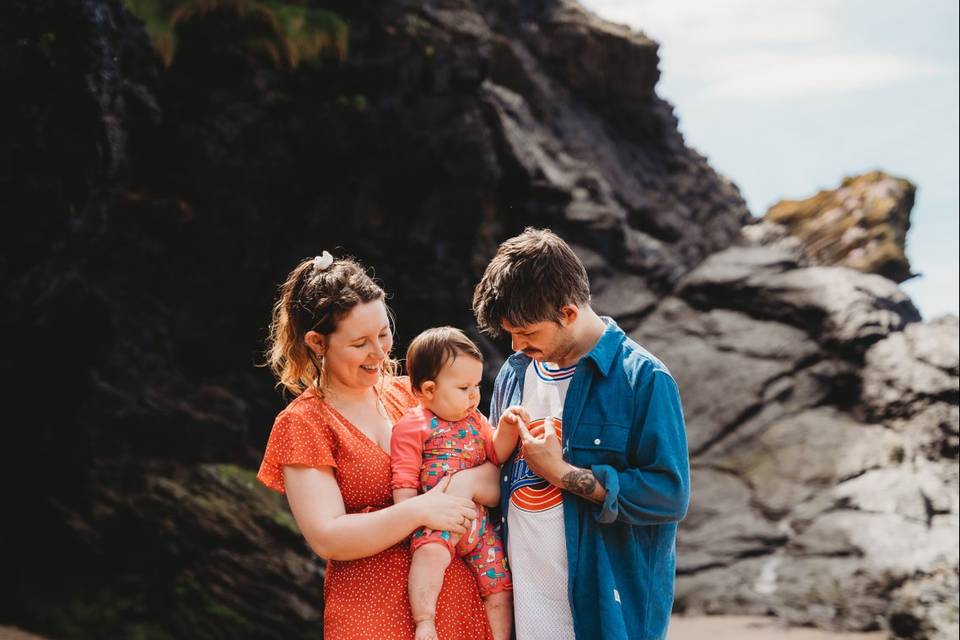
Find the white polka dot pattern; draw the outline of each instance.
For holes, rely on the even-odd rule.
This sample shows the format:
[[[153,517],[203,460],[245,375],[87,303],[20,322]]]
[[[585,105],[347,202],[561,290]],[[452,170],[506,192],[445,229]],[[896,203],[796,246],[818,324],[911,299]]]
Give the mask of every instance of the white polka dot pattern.
[[[277,418],[270,436],[258,477],[265,485],[283,493],[283,466],[293,464],[315,467],[332,466],[348,513],[376,510],[392,505],[390,458],[377,444],[324,402],[312,391],[307,391],[291,402]],[[410,560],[409,543],[405,541],[376,555],[352,561],[329,561],[324,589],[324,640],[411,640],[415,634],[407,594],[407,582]],[[441,640],[478,640],[491,638],[486,615],[474,578],[464,562],[458,557],[447,570],[437,606],[437,627]],[[416,404],[406,378],[394,378],[385,385],[383,401],[392,421],[397,422],[407,408]]]

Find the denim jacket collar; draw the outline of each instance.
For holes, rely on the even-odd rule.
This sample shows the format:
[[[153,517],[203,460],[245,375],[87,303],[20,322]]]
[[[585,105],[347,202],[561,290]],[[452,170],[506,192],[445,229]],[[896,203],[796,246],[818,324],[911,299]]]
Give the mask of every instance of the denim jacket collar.
[[[607,376],[625,337],[623,330],[609,317],[603,316],[601,318],[607,326],[595,346],[584,358],[593,360],[599,373],[605,377]]]

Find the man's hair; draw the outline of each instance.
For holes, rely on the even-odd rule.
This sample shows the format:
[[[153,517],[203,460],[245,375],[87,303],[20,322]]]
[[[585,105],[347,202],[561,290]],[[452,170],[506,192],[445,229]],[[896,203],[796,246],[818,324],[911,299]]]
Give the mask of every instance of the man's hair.
[[[560,321],[561,307],[567,304],[582,305],[590,302],[589,280],[582,262],[565,241],[548,229],[528,228],[524,232],[503,242],[487,267],[481,280],[474,290],[473,309],[480,330],[496,337],[502,333],[501,321],[506,320],[514,326],[525,326],[544,321]]]
[[[454,360],[459,354],[475,358],[482,363],[483,357],[478,347],[461,330],[448,326],[430,328],[422,332],[411,342],[406,353],[406,366],[412,389],[419,391],[424,382],[435,380],[445,365]]]

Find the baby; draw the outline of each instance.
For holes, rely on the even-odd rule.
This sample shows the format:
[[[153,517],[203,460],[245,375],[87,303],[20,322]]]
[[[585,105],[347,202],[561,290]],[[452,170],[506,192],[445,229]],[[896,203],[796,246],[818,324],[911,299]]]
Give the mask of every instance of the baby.
[[[482,356],[475,344],[460,330],[450,327],[428,329],[416,337],[410,345],[406,355],[407,370],[413,391],[421,404],[409,410],[393,429],[391,444],[394,501],[398,503],[433,487],[446,476],[490,461],[498,465],[511,454],[518,440],[518,421],[529,421],[520,407],[507,408],[495,434],[489,423],[477,410],[483,367]],[[512,586],[502,542],[494,531],[483,506],[476,505],[476,516],[468,532],[462,536],[423,528],[414,533],[412,543],[413,553],[409,577],[409,593],[417,640],[437,639],[434,616],[445,570],[454,555],[464,556],[476,575],[495,640],[510,638],[512,626]]]

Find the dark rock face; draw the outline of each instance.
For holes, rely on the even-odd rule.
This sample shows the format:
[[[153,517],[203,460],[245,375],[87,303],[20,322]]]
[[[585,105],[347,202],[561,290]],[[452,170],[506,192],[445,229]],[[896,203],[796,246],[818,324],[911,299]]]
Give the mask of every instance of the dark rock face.
[[[0,620],[56,637],[320,637],[322,566],[299,539],[281,497],[269,495],[251,479],[281,398],[258,362],[275,285],[298,260],[326,249],[357,255],[383,280],[399,319],[399,351],[419,329],[442,323],[471,327],[471,289],[499,241],[530,224],[550,226],[599,255],[598,299],[608,299],[610,311],[638,321],[662,292],[709,254],[732,243],[748,215],[737,190],[682,144],[670,106],[655,96],[657,45],[637,34],[612,29],[567,3],[438,2],[330,3],[350,29],[349,56],[286,69],[244,42],[243,19],[228,12],[200,16],[178,26],[176,54],[166,69],[141,24],[118,0],[5,2],[0,10],[0,76],[14,97],[1,105],[3,169],[14,168],[4,202],[2,323],[8,343],[2,366],[14,415],[7,423],[6,507],[14,517],[5,529],[2,562],[7,576]],[[503,346],[484,341],[493,371]],[[636,291],[628,301],[616,292],[627,284]]]
[[[304,546],[282,501],[252,480],[273,417],[284,402],[258,362],[275,285],[299,259],[327,250],[356,255],[383,280],[399,320],[398,352],[420,329],[442,323],[472,328],[471,289],[499,242],[528,225],[550,226],[572,242],[590,272],[595,302],[668,363],[680,382],[688,415],[695,487],[693,510],[682,529],[678,607],[715,612],[773,612],[798,623],[851,628],[885,625],[902,636],[931,637],[956,623],[956,560],[943,541],[956,534],[958,437],[956,320],[921,325],[909,300],[886,278],[819,264],[788,238],[769,246],[740,236],[749,216],[737,189],[683,144],[671,106],[656,96],[657,45],[641,35],[602,23],[569,2],[337,2],[326,4],[350,26],[349,56],[286,69],[245,45],[235,15],[208,16],[180,25],[176,57],[165,71],[140,22],[116,0],[14,1],[0,7],[0,79],[20,90],[0,106],[2,166],[15,168],[4,202],[9,228],[3,236],[1,321],[8,342],[2,366],[13,414],[7,423],[6,507],[14,517],[4,533],[2,566],[8,571],[0,622],[63,637],[320,637],[322,564]],[[480,337],[492,374],[506,348]]]
[[[715,613],[773,613],[790,622],[827,628],[866,630],[885,627],[898,637],[946,638],[956,636],[958,551],[958,325],[955,316],[922,325],[914,308],[891,280],[845,268],[811,265],[788,246],[758,246],[747,240],[708,258],[678,283],[677,296],[664,299],[632,333],[668,363],[683,392],[692,459],[694,487],[691,510],[679,533],[677,605],[681,610]]]

